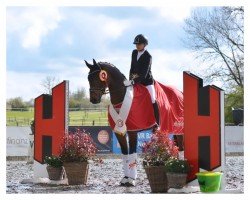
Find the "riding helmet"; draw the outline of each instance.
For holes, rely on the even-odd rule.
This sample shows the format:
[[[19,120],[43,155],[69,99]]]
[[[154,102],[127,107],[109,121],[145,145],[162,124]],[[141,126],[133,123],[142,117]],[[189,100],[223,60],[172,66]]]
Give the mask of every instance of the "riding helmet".
[[[148,45],[148,39],[142,34],[140,34],[136,36],[134,40],[133,44],[143,44]]]

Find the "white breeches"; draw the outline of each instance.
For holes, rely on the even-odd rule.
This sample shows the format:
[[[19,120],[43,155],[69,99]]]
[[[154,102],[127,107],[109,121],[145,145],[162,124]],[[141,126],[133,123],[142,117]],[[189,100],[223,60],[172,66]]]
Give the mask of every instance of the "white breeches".
[[[150,85],[146,86],[146,87],[151,97],[151,102],[154,103],[155,103],[156,99],[156,95],[154,85]]]

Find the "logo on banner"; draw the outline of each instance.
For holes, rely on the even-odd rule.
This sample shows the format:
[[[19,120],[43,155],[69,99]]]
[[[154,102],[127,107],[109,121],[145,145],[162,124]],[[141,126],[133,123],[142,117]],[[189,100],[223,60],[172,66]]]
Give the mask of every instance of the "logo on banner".
[[[102,130],[98,133],[98,137],[97,137],[99,142],[102,144],[107,144],[107,143],[109,140],[109,135],[107,131],[106,130]]]

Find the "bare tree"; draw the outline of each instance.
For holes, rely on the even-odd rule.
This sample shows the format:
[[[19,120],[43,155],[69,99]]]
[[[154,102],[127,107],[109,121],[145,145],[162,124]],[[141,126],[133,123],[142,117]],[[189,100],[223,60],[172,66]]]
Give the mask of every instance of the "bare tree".
[[[190,18],[186,19],[184,27],[184,31],[187,33],[184,42],[186,46],[196,53],[197,57],[196,58],[204,62],[209,63],[210,67],[204,72],[206,80],[219,80],[223,82],[225,87],[230,91],[237,87],[244,88],[244,7],[217,7],[215,8],[198,8],[193,11]]]
[[[58,78],[57,78],[53,76],[47,76],[46,78],[42,80],[41,84],[44,88],[46,94],[52,94],[52,89],[55,85],[59,83],[59,82]]]
[[[78,88],[76,92],[74,92],[72,96],[73,96],[73,98],[80,101],[86,97],[86,91],[84,87],[80,87],[82,88]]]

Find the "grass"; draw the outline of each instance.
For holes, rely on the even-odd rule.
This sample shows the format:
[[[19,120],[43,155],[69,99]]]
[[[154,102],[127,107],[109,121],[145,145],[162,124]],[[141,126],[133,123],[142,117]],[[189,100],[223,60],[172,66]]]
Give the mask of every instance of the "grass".
[[[104,125],[108,125],[107,116],[107,111],[103,111],[99,110],[101,111],[70,111],[69,114],[69,125]],[[32,110],[28,111],[6,111],[6,118],[7,126],[29,126],[31,121],[34,119],[34,112],[35,111]],[[93,123],[94,120],[94,124]]]

